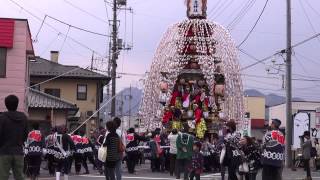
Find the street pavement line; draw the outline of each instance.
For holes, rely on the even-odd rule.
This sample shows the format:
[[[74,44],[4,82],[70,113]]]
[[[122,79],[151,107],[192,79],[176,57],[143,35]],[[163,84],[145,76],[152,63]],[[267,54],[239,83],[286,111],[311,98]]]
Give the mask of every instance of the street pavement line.
[[[156,180],[177,180],[174,178],[165,178],[161,177],[157,178],[153,177],[132,177],[122,176],[122,179],[141,179]],[[88,175],[87,175],[79,175],[79,177],[83,177],[98,178],[104,178],[105,176]],[[200,178],[209,179],[214,176],[208,177],[203,176]]]

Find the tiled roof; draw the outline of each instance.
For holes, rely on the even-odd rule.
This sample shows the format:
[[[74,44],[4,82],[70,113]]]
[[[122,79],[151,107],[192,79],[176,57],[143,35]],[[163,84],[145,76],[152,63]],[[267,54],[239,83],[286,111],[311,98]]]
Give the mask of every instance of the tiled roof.
[[[68,78],[89,79],[98,79],[108,81],[111,79],[109,77],[102,74],[97,73],[77,66],[72,66],[64,65],[54,62],[38,57],[37,56],[35,61],[30,61],[30,76],[39,77],[53,77],[57,76],[64,74],[63,76],[64,78]],[[63,74],[67,72],[71,73]]]
[[[33,108],[41,108],[66,109],[71,109],[75,110],[78,109],[76,105],[72,103],[50,95],[33,89],[29,89],[28,98],[28,107]]]

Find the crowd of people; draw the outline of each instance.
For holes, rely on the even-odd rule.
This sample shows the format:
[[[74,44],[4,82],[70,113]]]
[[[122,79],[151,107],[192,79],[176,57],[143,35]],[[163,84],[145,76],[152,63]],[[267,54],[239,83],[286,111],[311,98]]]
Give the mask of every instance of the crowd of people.
[[[54,127],[49,135],[44,136],[39,129],[39,124],[34,123],[30,132],[28,129],[27,118],[22,112],[16,112],[19,100],[16,96],[12,95],[4,99],[8,111],[0,114],[0,134],[1,138],[0,145],[0,180],[8,180],[10,169],[16,180],[24,180],[24,174],[34,180],[39,176],[41,164],[45,160],[50,175],[55,176],[59,180],[61,175],[67,180],[74,164],[74,173],[80,175],[82,166],[85,174],[90,174],[87,162],[90,162],[95,170],[105,175],[107,180],[122,180],[122,167],[125,161],[129,174],[136,174],[136,165],[147,159],[151,161],[149,169],[153,172],[168,172],[178,180],[183,173],[183,179],[199,180],[202,173],[221,173],[222,180],[224,180],[227,172],[229,180],[243,179],[248,180],[255,180],[259,170],[262,170],[262,180],[281,180],[282,176],[284,157],[284,136],[279,129],[281,121],[277,119],[272,120],[270,128],[265,135],[263,141],[257,140],[253,137],[245,136],[236,131],[236,124],[232,119],[226,123],[223,135],[214,134],[208,134],[202,139],[198,139],[189,129],[188,124],[184,124],[182,128],[168,130],[158,128],[151,132],[143,133],[137,133],[133,127],[123,132],[121,128],[121,118],[116,118],[106,123],[106,128],[100,128],[91,138],[87,137],[85,131],[76,131],[71,134],[65,126]],[[307,175],[307,179],[311,179],[309,162],[313,156],[310,138],[310,132],[306,131],[301,138],[301,144]],[[99,161],[99,147],[107,147],[107,156],[105,162]]]

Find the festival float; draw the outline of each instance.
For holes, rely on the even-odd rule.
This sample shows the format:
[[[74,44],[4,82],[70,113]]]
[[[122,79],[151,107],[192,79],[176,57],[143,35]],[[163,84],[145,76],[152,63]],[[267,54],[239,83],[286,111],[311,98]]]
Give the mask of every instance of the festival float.
[[[191,131],[193,131],[198,138],[203,138],[206,133],[218,133],[222,128],[224,122],[233,119],[238,123],[239,130],[244,120],[243,90],[237,51],[235,44],[227,30],[217,23],[207,20],[207,0],[187,0],[185,3],[187,7],[187,19],[175,24],[168,28],[157,49],[149,72],[144,85],[144,93],[140,113],[142,123],[148,131],[159,127],[170,129],[174,128],[180,129],[183,123],[188,123]]]

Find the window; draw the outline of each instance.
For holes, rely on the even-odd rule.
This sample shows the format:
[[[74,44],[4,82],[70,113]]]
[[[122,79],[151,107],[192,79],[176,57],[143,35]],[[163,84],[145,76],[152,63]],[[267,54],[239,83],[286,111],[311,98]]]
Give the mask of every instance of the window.
[[[49,89],[45,89],[45,93],[56,97],[60,98],[60,89],[51,89],[47,88]]]
[[[0,78],[5,78],[6,76],[6,64],[7,52],[7,48],[0,48]]]
[[[87,85],[79,84],[77,86],[77,100],[87,100]]]

